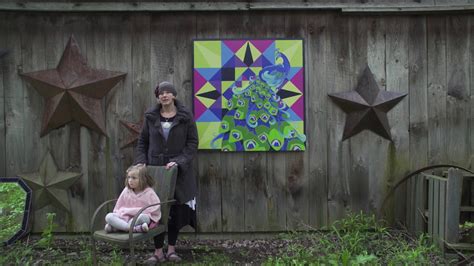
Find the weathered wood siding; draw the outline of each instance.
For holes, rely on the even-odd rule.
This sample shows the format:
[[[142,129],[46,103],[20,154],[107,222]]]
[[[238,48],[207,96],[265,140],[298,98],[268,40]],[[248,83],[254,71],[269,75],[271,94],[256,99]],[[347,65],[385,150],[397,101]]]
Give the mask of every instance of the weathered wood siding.
[[[9,176],[36,171],[47,150],[51,151],[60,169],[83,172],[83,176],[69,191],[72,211],[70,215],[50,206],[36,212],[34,218],[34,232],[43,229],[47,212],[58,212],[58,231],[78,232],[87,230],[90,217],[100,202],[117,196],[122,187],[124,171],[133,160],[133,149],[119,149],[129,132],[118,123],[120,119],[138,122],[145,109],[154,103],[153,88],[158,81],[169,80],[178,86],[178,95],[188,106],[192,106],[192,39],[197,38],[304,38],[307,151],[297,153],[223,153],[215,151],[199,151],[195,166],[199,185],[198,208],[199,232],[235,232],[276,231],[324,226],[352,211],[362,211],[380,214],[382,201],[388,190],[407,172],[428,164],[453,163],[465,167],[474,167],[474,73],[473,66],[474,16],[469,14],[455,15],[344,15],[334,12],[292,11],[240,12],[120,13],[0,13],[0,47],[10,50],[0,61],[0,175]],[[73,33],[91,67],[127,72],[127,76],[104,98],[108,139],[74,122],[43,137],[39,137],[44,100],[33,88],[21,79],[18,73],[54,68],[58,62],[68,39]],[[393,142],[388,141],[367,130],[341,143],[346,115],[326,97],[330,93],[352,90],[366,64],[370,66],[381,89],[408,93],[407,97],[388,114]],[[384,210],[399,221],[405,219],[403,188]]]

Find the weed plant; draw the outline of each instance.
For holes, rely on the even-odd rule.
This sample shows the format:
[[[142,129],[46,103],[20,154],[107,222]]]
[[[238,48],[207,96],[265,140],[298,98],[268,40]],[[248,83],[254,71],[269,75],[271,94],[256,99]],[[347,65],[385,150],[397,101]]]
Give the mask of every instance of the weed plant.
[[[47,213],[47,225],[44,229],[41,235],[41,239],[37,242],[37,246],[41,248],[50,249],[53,243],[53,232],[56,225],[54,222],[54,217],[57,215],[54,213]]]
[[[396,233],[389,230],[376,220],[375,216],[370,216],[361,213],[357,214],[352,214],[341,220],[335,222],[332,226],[328,228],[329,232],[306,233],[289,234],[288,239],[306,239],[310,242],[309,244],[302,241],[293,241],[277,256],[269,258],[263,265],[363,265],[367,264],[372,265],[376,264],[391,265],[412,265],[429,264],[433,263],[432,257],[437,251],[425,235],[420,235],[415,241],[411,241],[408,235],[400,232]]]

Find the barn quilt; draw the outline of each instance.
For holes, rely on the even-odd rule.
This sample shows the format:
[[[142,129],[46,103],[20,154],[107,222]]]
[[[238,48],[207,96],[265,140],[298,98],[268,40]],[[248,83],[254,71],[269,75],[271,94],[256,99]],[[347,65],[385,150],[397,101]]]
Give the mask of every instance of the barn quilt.
[[[194,114],[199,136],[199,149],[211,149],[225,151],[300,151],[305,150],[306,139],[304,121],[304,74],[303,43],[302,39],[263,39],[254,40],[244,39],[237,40],[194,40],[193,45],[193,70]]]

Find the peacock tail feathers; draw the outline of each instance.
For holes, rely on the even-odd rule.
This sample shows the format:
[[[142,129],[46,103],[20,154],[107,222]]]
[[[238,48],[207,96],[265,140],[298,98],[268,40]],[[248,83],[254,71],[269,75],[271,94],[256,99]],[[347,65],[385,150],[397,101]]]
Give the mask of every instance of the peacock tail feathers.
[[[275,61],[281,63],[265,67],[260,71],[258,77],[250,79],[248,86],[240,88],[234,85],[232,89],[232,98],[227,100],[227,104],[221,122],[219,129],[219,135],[215,137],[211,144],[213,146],[218,139],[222,139],[221,151],[266,151],[271,150],[275,151],[286,150],[304,150],[304,144],[307,138],[295,129],[290,122],[290,117],[289,108],[281,99],[277,94],[279,89],[285,84],[290,68],[289,62],[285,55],[277,52],[275,56]]]

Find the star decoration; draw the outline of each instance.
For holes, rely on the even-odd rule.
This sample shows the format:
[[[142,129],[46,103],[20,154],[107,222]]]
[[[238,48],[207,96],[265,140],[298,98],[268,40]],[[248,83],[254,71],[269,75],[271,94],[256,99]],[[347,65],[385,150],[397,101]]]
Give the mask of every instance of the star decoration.
[[[72,121],[76,121],[83,125],[106,136],[105,121],[101,99],[126,75],[126,73],[94,69],[88,66],[85,59],[80,52],[78,45],[73,36],[71,36],[56,69],[45,70],[21,74],[21,76],[31,84],[46,100],[46,106],[44,111],[40,136],[42,137],[52,130],[60,127]]]
[[[359,79],[355,91],[344,92],[340,93],[329,94],[329,97],[347,114],[343,137],[344,140],[357,134],[363,130],[367,129],[391,141],[392,141],[387,115],[387,113],[405,97],[408,93],[399,93],[379,90],[378,86],[372,73],[367,66],[363,74]]]
[[[120,122],[123,126],[127,128],[131,134],[127,138],[124,145],[121,146],[121,149],[123,149],[134,145],[137,141],[143,126],[143,114],[142,117],[138,123],[128,122],[129,121],[120,120]]]
[[[48,152],[42,161],[38,172],[34,173],[21,174],[19,175],[28,185],[33,191],[33,205],[35,210],[38,210],[50,204],[63,209],[68,212],[71,212],[70,207],[67,189],[73,185],[82,175],[81,173],[71,172],[65,172],[59,171],[55,162],[51,154]]]

